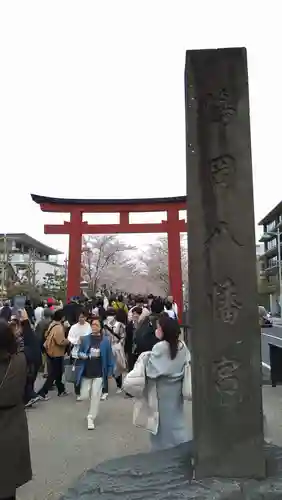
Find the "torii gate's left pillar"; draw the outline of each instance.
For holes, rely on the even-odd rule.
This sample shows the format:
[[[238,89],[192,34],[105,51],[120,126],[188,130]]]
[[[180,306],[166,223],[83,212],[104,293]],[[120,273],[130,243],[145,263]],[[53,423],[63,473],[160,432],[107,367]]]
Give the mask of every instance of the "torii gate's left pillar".
[[[68,269],[67,292],[67,297],[69,300],[72,296],[76,296],[80,294],[81,270],[81,251],[83,230],[82,211],[76,208],[71,211],[70,215],[69,234],[69,254]]]

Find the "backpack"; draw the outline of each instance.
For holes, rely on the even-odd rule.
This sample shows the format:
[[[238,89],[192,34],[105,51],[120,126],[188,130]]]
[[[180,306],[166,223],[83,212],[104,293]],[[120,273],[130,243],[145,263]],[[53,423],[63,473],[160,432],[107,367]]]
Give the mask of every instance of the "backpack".
[[[134,342],[136,346],[135,350],[138,355],[142,353],[142,352],[151,351],[155,344],[159,341],[156,337],[155,334],[157,319],[153,317],[146,317],[142,322],[137,328],[135,332],[135,340]]]
[[[48,355],[48,352],[51,346],[53,340],[53,336],[55,335],[51,335],[53,328],[57,325],[55,324],[51,326],[47,332],[46,339],[42,347],[42,351]]]

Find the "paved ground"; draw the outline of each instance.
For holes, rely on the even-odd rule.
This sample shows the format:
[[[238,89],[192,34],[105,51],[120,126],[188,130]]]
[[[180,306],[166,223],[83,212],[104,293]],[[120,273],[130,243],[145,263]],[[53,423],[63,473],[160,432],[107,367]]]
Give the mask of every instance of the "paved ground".
[[[149,450],[149,444],[148,437],[145,431],[132,426],[132,401],[115,394],[113,386],[109,400],[101,403],[101,409],[96,431],[88,431],[86,427],[85,416],[87,412],[87,403],[77,403],[72,395],[62,399],[57,398],[56,394],[52,392],[52,399],[45,403],[40,403],[37,408],[28,411],[34,477],[33,481],[19,490],[18,500],[57,500],[62,492],[82,473],[87,469],[107,459]],[[280,418],[282,410],[282,387],[273,388],[267,385],[263,388],[264,404],[264,410],[267,416],[267,437],[271,438],[275,443],[282,445],[282,423]],[[187,410],[187,422],[191,422],[191,406]]]
[[[35,408],[28,411],[34,480],[19,491],[18,500],[56,500],[71,482],[84,471],[107,459],[149,450],[149,442],[146,433],[140,429],[136,429],[132,424],[132,401],[115,394],[113,386],[108,401],[102,402],[96,431],[87,431],[85,418],[88,408],[87,402],[76,402],[74,397],[70,395],[62,399],[57,397],[55,392],[50,393],[52,397],[51,401],[41,403]]]

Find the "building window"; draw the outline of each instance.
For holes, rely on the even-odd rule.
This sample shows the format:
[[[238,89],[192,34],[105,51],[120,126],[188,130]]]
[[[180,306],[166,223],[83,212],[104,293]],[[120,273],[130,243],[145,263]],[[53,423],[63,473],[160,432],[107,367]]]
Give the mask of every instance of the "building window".
[[[275,276],[271,276],[271,274],[268,278],[269,283],[273,284],[277,284],[277,277]]]
[[[267,241],[266,246],[267,250],[273,249],[273,248],[277,247],[277,239],[275,238],[269,241]]]
[[[22,244],[20,242],[16,242],[15,246],[18,251],[22,252]]]
[[[266,232],[269,232],[274,230],[277,224],[275,219],[274,221],[273,219],[273,221],[267,224],[266,227]]]
[[[275,256],[273,257],[269,259],[268,258],[267,264],[267,268],[269,268],[276,267],[278,262],[277,256]]]

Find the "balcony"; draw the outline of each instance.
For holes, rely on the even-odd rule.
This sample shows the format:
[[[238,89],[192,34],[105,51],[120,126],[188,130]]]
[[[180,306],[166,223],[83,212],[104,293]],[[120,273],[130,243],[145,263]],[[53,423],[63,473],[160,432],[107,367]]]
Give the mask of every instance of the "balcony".
[[[34,262],[36,263],[43,262],[47,263],[51,265],[55,264],[56,265],[58,264],[58,260],[57,256],[49,256],[49,258],[45,257],[39,258],[41,257],[36,256],[34,259],[29,256],[31,255],[19,253],[14,253],[16,254],[9,254],[9,262],[14,265],[28,265]]]
[[[272,264],[270,263],[264,270],[264,275],[267,276],[275,276],[278,272],[278,262]]]
[[[265,252],[262,257],[269,257],[277,255],[278,251],[278,249],[277,245],[271,248],[268,248]]]

